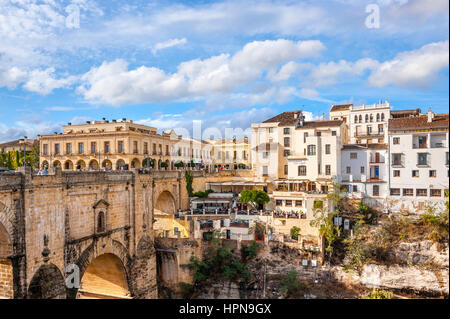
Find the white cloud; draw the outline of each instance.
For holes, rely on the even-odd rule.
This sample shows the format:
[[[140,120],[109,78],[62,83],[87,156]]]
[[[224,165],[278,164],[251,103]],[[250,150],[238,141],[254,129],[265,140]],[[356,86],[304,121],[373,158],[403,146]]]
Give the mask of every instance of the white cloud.
[[[449,41],[432,43],[425,45],[419,49],[400,53],[393,59],[380,64],[371,74],[369,78],[369,84],[373,86],[380,87],[392,84],[403,87],[427,87],[436,77],[438,72],[449,65]]]
[[[306,81],[315,87],[319,87],[332,85],[340,81],[344,81],[355,76],[360,76],[367,70],[373,69],[379,65],[378,61],[368,58],[364,58],[353,62],[349,62],[345,60],[340,60],[339,62],[335,62],[321,63],[312,70],[308,77]]]
[[[24,81],[27,75],[27,73],[23,71],[16,67],[11,67],[11,68],[3,70],[0,67],[0,87],[8,87],[9,89],[13,89],[20,83]]]
[[[29,73],[26,83],[23,86],[26,90],[38,93],[42,95],[46,95],[50,93],[55,89],[68,87],[76,81],[76,77],[72,76],[65,78],[56,79],[54,76],[55,68],[49,68],[44,70],[34,70]]]
[[[155,45],[152,49],[152,53],[155,55],[158,51],[172,47],[181,45],[187,43],[186,37],[181,39],[175,38],[176,39],[171,39],[164,42],[160,42]]]
[[[215,94],[231,93],[240,86],[260,79],[263,72],[278,68],[279,65],[290,60],[316,56],[325,48],[319,40],[293,42],[295,41],[280,39],[273,41],[256,41],[246,44],[242,49],[232,56],[228,54],[223,54],[203,60],[197,59],[181,63],[176,73],[169,74],[158,68],[142,66],[132,70],[128,70],[128,63],[123,60],[116,60],[112,62],[105,62],[99,67],[95,67],[82,76],[83,84],[78,88],[78,92],[84,95],[86,100],[116,105],[136,103],[168,101],[199,96],[205,97]]]

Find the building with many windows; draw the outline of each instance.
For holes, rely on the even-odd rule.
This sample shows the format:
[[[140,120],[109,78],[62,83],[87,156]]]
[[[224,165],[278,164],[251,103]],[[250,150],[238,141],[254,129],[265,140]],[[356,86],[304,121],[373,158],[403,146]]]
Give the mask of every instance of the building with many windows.
[[[220,168],[230,169],[247,168],[251,167],[250,153],[249,151],[250,147],[249,142],[247,137],[242,138],[218,139],[209,139],[205,141],[212,146],[212,153],[213,161],[214,165]]]
[[[130,120],[123,119],[120,121],[103,119],[102,121],[87,121],[86,124],[74,125],[70,123],[63,127],[63,133],[37,136],[40,143],[40,167],[60,167],[64,170],[85,169],[91,170],[104,169],[123,169],[153,167],[157,169],[174,169],[176,163],[180,161],[186,163],[191,162],[208,164],[207,160],[210,156],[210,148],[207,143],[201,141],[197,143],[189,139],[185,139],[178,135],[172,130],[159,134],[156,128],[134,123]]]
[[[423,210],[431,202],[437,200],[441,202],[444,197],[444,193],[449,187],[449,173],[448,169],[449,161],[449,114],[435,114],[430,110],[425,114],[416,113],[408,116],[393,118],[389,120],[389,195],[392,205],[391,209],[396,210],[406,209]]]

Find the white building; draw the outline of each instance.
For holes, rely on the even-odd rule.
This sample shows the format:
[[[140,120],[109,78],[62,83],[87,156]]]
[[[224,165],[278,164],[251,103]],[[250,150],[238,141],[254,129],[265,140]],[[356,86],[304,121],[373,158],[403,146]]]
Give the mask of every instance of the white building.
[[[424,210],[430,202],[443,202],[445,190],[449,189],[449,175],[448,171],[449,159],[449,114],[434,114],[430,109],[427,114],[415,114],[398,118],[389,119],[389,155],[390,159],[389,172],[389,185],[390,210],[395,211],[403,210],[418,211]]]
[[[390,104],[387,100],[383,104],[381,100],[378,104],[354,106],[353,104],[337,105],[333,105],[330,111],[330,119],[334,120],[339,119],[344,120],[348,127],[350,139],[350,144],[363,144],[386,143],[388,131],[387,128],[390,115]]]
[[[371,197],[379,201],[387,199],[388,193],[388,149],[387,144],[349,144],[343,146],[341,154],[341,167],[340,182],[347,191],[348,195],[352,197],[361,198]]]

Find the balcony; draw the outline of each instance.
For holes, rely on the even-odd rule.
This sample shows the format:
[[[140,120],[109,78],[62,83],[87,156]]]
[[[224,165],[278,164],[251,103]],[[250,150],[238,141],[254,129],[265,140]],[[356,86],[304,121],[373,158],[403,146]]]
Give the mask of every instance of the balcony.
[[[361,138],[380,138],[384,137],[384,131],[380,131],[376,132],[356,132],[354,133],[354,137]]]
[[[424,143],[420,144],[415,144],[414,142],[413,147],[413,149],[423,149],[428,148],[427,144]]]

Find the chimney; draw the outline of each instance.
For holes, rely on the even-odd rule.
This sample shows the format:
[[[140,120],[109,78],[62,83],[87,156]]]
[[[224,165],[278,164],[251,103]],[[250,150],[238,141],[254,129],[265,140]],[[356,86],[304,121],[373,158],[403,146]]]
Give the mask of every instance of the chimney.
[[[70,122],[68,122],[68,126],[71,126],[72,123]]]
[[[431,123],[434,117],[434,114],[432,110],[430,108],[427,113],[427,118],[428,116],[427,122],[430,123]]]

